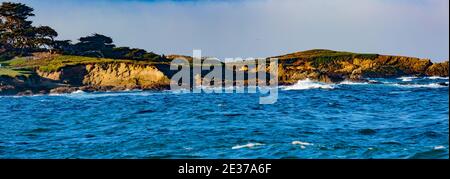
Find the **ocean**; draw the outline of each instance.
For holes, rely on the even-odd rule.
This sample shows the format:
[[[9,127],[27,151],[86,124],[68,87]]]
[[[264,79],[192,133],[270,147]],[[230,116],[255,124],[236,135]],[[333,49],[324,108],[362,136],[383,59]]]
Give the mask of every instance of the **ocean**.
[[[240,93],[227,94],[223,93],[174,93],[170,91],[137,91],[88,93],[80,91],[69,94],[26,96],[0,96],[0,158],[17,158],[30,159],[49,158],[116,159],[129,158],[134,159],[161,158],[194,159],[200,158],[213,159],[241,158],[248,159],[276,159],[287,158],[310,159],[410,159],[414,158],[433,159],[449,159],[449,87],[440,85],[444,83],[448,84],[448,78],[432,77],[405,77],[388,79],[371,79],[373,83],[344,82],[339,84],[327,84],[304,80],[292,86],[280,86],[277,103],[269,105],[259,104],[260,94]]]

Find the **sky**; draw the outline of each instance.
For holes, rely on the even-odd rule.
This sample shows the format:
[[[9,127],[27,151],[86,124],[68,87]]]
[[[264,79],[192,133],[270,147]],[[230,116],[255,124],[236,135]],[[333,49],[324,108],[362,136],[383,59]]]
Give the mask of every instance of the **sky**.
[[[366,53],[411,56],[430,59],[434,61],[449,60],[449,0],[278,0],[129,0],[98,0],[94,1],[84,0],[11,0],[24,3],[34,8],[36,16],[32,18],[34,25],[49,25],[59,32],[59,39],[69,39],[74,41],[82,36],[98,33],[112,37],[116,46],[127,46],[145,49],[160,54],[173,54],[192,55],[192,49],[201,49],[203,55],[224,58],[268,57],[312,49],[327,49]]]

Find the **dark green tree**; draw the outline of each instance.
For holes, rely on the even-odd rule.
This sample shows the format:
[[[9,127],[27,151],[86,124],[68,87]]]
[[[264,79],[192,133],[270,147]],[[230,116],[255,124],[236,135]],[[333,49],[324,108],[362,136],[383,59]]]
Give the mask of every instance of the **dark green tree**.
[[[109,56],[106,54],[111,54],[113,49],[116,45],[112,44],[113,42],[112,38],[99,34],[93,34],[93,35],[82,37],[78,40],[81,42],[75,44],[75,48],[78,54],[80,55],[89,56],[102,57]]]
[[[69,54],[76,54],[74,47],[74,45],[72,45],[70,40],[55,40],[52,45],[54,51],[58,52],[56,53]]]
[[[55,30],[48,26],[40,26],[35,28],[34,27],[35,39],[34,44],[38,47],[44,46],[48,47],[50,51],[52,51],[54,47],[54,42],[55,42],[54,38],[58,36],[58,34]]]
[[[34,30],[32,26],[32,22],[27,20],[27,17],[34,16],[33,12],[33,8],[26,6],[25,4],[19,3],[3,2],[0,6],[0,29],[2,29],[0,32],[0,40],[3,44],[7,44],[11,45],[11,47],[20,49],[22,52],[27,49],[33,47],[34,43]]]

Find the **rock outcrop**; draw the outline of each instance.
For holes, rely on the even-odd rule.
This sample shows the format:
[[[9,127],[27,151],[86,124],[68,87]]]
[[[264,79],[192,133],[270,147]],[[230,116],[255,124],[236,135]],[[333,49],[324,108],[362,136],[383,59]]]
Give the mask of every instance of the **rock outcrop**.
[[[279,70],[279,82],[283,84],[291,84],[307,78],[324,82],[339,82],[345,80],[361,81],[367,78],[375,78],[377,77],[384,78],[406,76],[449,76],[448,69],[448,62],[434,64],[428,59],[421,59],[412,57],[394,56],[372,54],[368,55],[360,54],[350,54],[339,55],[344,52],[339,52],[324,50],[314,50],[312,51],[300,52],[283,56],[278,56],[280,65]],[[325,53],[332,55],[326,56],[315,56],[310,54]]]
[[[92,63],[64,66],[56,71],[50,72],[41,71],[36,68],[35,73],[28,77],[22,76],[15,77],[5,76],[0,76],[0,95],[5,95],[47,93],[64,93],[73,92],[78,90],[89,91],[104,91],[133,89],[154,90],[168,89],[170,85],[170,79],[176,71],[171,71],[168,64],[154,64],[148,63],[111,61],[107,62]],[[326,50],[311,50],[274,57],[278,59],[278,81],[280,85],[284,85],[293,84],[300,80],[308,79],[331,83],[336,83],[344,80],[363,81],[367,78],[381,77],[384,78],[406,76],[434,76],[449,77],[449,61],[433,64],[430,60],[411,57],[393,56],[373,54],[359,54]],[[233,67],[238,71],[254,77],[256,72],[264,69],[256,69],[262,67],[254,67],[250,68],[245,62],[233,62]],[[235,80],[231,82],[237,85],[249,85],[252,80],[246,79],[242,81]],[[198,83],[201,78],[195,75],[193,83]],[[202,78],[208,73],[208,69],[202,72]],[[234,70],[225,68],[225,71]],[[188,59],[191,63],[193,59]]]
[[[449,75],[449,61],[445,61],[447,62],[437,63],[432,65],[426,70],[425,74],[429,76],[435,76],[448,77]]]
[[[55,83],[52,80],[46,79],[34,74],[35,75],[27,76],[29,77],[21,76],[14,77],[6,76],[0,76],[0,95],[15,95],[17,94],[21,95],[25,95],[29,94],[29,95],[38,93],[43,94],[47,93],[49,90],[58,87],[62,85]]]
[[[112,91],[132,89],[155,90],[168,89],[170,82],[169,77],[162,71],[158,68],[168,68],[168,66],[158,66],[145,64],[123,63],[100,63],[96,64],[91,64],[70,66],[64,67],[54,72],[47,72],[36,70],[36,74],[34,74],[30,77],[7,77],[5,76],[0,78],[0,94],[5,95],[12,95],[27,92],[26,94],[47,93],[64,93],[73,92],[78,90],[89,91]]]
[[[38,71],[38,74],[44,78],[46,78],[75,86],[82,86],[105,87],[129,89],[146,89],[159,88],[170,83],[170,79],[154,65],[123,63],[101,63],[97,64],[92,64],[71,66],[62,68],[58,71],[49,73]]]

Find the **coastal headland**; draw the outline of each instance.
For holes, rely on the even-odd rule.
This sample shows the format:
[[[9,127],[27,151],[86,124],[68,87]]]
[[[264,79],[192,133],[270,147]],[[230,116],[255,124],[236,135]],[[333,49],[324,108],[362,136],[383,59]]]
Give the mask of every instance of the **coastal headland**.
[[[192,63],[192,56],[170,55],[157,62],[151,61],[142,61],[79,56],[45,53],[35,53],[31,56],[25,57],[17,57],[7,61],[1,62],[0,73],[0,95],[24,95],[58,93],[68,93],[80,90],[91,92],[96,91],[115,91],[139,89],[144,90],[162,90],[169,89],[171,76],[178,71],[170,70],[170,61],[177,58],[182,58]],[[351,81],[368,81],[367,78],[391,78],[405,76],[432,76],[449,77],[449,62],[434,63],[430,60],[411,57],[371,54],[365,54],[317,49],[298,52],[285,55],[270,57],[278,59],[278,81],[280,85],[288,85],[293,84],[300,80],[308,79],[328,83],[338,83],[346,80]],[[248,68],[245,62],[234,61],[232,65],[234,69],[224,69],[227,70],[242,71],[247,74],[256,73],[257,69]],[[209,71],[202,71],[203,78]],[[234,81],[235,84],[247,84]]]

